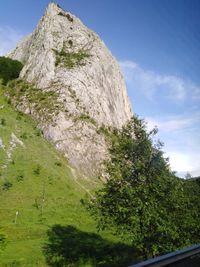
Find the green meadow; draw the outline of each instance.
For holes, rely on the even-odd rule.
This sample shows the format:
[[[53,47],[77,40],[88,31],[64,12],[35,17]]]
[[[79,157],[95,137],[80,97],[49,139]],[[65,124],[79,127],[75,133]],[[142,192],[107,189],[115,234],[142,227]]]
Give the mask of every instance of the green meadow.
[[[109,232],[97,232],[95,221],[90,216],[80,201],[88,195],[92,195],[95,189],[99,187],[102,183],[96,178],[89,178],[79,174],[69,166],[62,154],[55,150],[53,146],[43,138],[42,134],[37,128],[35,123],[30,117],[15,110],[4,96],[4,89],[1,85],[0,94],[0,206],[0,233],[5,239],[5,243],[0,250],[0,266],[120,266],[126,266],[127,262],[131,262],[132,258],[132,250],[128,245],[120,243],[118,239]]]

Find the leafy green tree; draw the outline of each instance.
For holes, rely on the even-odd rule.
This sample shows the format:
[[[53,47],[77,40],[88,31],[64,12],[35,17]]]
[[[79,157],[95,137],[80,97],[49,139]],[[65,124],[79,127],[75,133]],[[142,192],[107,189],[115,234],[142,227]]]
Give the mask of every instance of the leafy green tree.
[[[184,196],[182,200],[182,214],[177,214],[176,219],[176,220],[180,220],[179,221],[181,232],[180,234],[182,239],[189,246],[194,244],[198,244],[200,241],[200,225],[199,221],[200,211],[200,182],[197,180],[190,179],[192,180],[185,180],[183,181],[184,185]]]
[[[147,132],[146,123],[134,116],[129,123],[119,131],[115,130],[111,136],[110,151],[110,160],[106,162],[106,168],[109,178],[102,188],[96,192],[95,198],[90,201],[89,208],[92,213],[96,218],[100,229],[111,228],[124,238],[132,243],[145,258],[172,251],[184,245],[184,241],[181,237],[181,232],[180,228],[181,222],[177,220],[176,216],[180,213],[179,220],[182,216],[183,210],[182,204],[184,201],[184,184],[170,169],[168,160],[163,156],[162,143],[154,141],[157,129]]]
[[[7,84],[8,81],[18,78],[21,70],[22,70],[23,66],[24,65],[20,62],[16,60],[13,60],[9,58],[5,57],[0,57],[0,79],[4,85]]]

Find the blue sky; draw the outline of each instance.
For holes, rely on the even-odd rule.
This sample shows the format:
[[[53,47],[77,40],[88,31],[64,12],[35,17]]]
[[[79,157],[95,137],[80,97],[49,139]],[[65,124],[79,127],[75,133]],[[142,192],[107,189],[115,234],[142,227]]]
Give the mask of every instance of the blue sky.
[[[58,4],[80,18],[87,26],[95,31],[104,41],[119,62],[123,71],[134,112],[147,120],[149,129],[157,124],[159,131],[159,137],[165,144],[164,150],[170,158],[172,169],[182,176],[188,171],[193,175],[200,175],[200,158],[199,154],[200,142],[200,25],[199,21],[200,15],[200,0],[194,0],[108,0],[57,0]],[[49,1],[45,0],[1,0],[0,5],[0,54],[4,54],[13,47],[25,35],[33,31],[43,13]]]

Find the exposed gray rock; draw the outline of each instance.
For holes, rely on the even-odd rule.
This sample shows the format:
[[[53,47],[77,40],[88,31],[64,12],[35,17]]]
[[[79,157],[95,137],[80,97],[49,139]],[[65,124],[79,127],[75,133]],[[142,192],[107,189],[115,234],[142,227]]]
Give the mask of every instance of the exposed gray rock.
[[[4,146],[3,141],[0,136],[0,149],[4,149],[3,150],[5,149],[5,144]]]
[[[59,96],[58,101],[62,104],[59,113],[54,115],[52,123],[46,123],[44,118],[39,118],[40,122],[39,125],[43,130],[44,136],[54,143],[57,148],[63,152],[71,164],[88,175],[97,174],[102,162],[106,155],[106,145],[103,134],[97,134],[97,128],[103,124],[107,126],[120,128],[124,124],[131,118],[132,113],[128,98],[124,81],[118,64],[104,44],[95,33],[82,24],[80,20],[73,15],[64,11],[54,3],[50,3],[47,8],[45,14],[40,21],[35,31],[21,42],[8,56],[24,63],[24,67],[21,73],[21,78],[33,83],[42,90],[56,90]],[[37,116],[36,112],[28,107],[29,112],[35,119]],[[23,108],[24,113],[28,109],[24,105]]]
[[[5,163],[1,166],[2,169],[6,169],[7,168],[9,163],[12,162],[12,158],[14,150],[19,146],[23,147],[24,149],[25,147],[25,146],[23,142],[18,138],[17,137],[13,132],[11,135],[11,136],[9,144],[7,150],[6,147],[3,143],[3,141],[0,137],[0,149],[2,148],[6,153],[6,159]]]

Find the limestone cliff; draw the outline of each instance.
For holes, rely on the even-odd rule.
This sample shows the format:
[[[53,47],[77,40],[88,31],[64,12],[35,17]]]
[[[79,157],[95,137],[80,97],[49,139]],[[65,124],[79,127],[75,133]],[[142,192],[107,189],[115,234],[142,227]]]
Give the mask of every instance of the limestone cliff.
[[[32,115],[39,123],[39,127],[43,130],[44,136],[53,143],[59,150],[63,151],[66,157],[72,165],[87,174],[92,175],[97,173],[106,154],[106,146],[103,134],[97,130],[103,125],[120,128],[132,115],[131,109],[127,95],[125,84],[121,73],[118,64],[104,44],[96,34],[85,26],[80,20],[73,15],[64,11],[56,4],[50,3],[47,8],[35,31],[21,42],[17,46],[8,56],[23,62],[24,66],[20,75],[22,79],[27,81],[43,92],[56,92],[56,112],[51,113],[52,121],[47,120],[45,114],[48,110],[44,108],[39,114],[36,108],[37,103],[32,102],[25,96],[15,105],[21,110]]]

